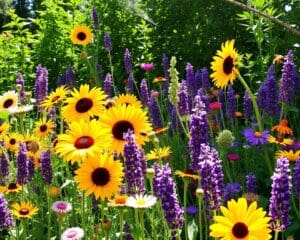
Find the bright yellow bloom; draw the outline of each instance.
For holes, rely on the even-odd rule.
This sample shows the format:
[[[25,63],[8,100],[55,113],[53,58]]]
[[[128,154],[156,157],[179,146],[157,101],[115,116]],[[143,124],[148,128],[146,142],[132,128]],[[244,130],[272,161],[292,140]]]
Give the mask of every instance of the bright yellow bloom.
[[[35,130],[34,128],[35,136],[39,138],[43,138],[53,133],[55,129],[54,129],[55,127],[54,123],[51,119],[49,120],[45,119],[47,118],[43,118],[36,122]]]
[[[73,44],[82,45],[84,46],[91,42],[92,38],[92,33],[90,29],[87,26],[83,25],[79,25],[81,26],[76,26],[72,29],[71,36],[71,40]]]
[[[21,191],[22,189],[22,185],[20,185],[16,183],[11,183],[7,186],[1,186],[0,184],[0,193],[7,194],[12,193],[16,193]]]
[[[27,202],[23,202],[19,203],[14,203],[12,206],[11,213],[16,217],[21,219],[32,218],[33,215],[37,214],[37,213],[39,209],[32,204],[33,203]]]
[[[140,108],[142,107],[142,103],[137,99],[135,95],[131,94],[127,94],[129,93],[125,94],[122,94],[117,96],[114,100],[115,104],[119,105],[122,104],[128,105],[132,105],[136,107]]]
[[[12,151],[17,151],[18,149],[19,142],[21,141],[22,137],[19,133],[10,133],[4,137],[4,140],[5,146],[8,150],[14,152]]]
[[[14,91],[9,91],[3,94],[3,96],[0,96],[0,109],[8,109],[8,108],[17,106],[18,102],[18,93]]]
[[[296,161],[300,159],[300,150],[296,151],[290,150],[289,151],[285,150],[281,150],[276,152],[276,158],[285,157],[290,161]]]
[[[184,178],[196,180],[200,179],[200,177],[198,175],[194,174],[193,170],[189,169],[187,169],[184,171],[176,170],[175,173],[175,175],[180,176],[178,177]]]
[[[44,108],[45,110],[49,112],[52,108],[59,105],[64,100],[65,100],[69,92],[69,91],[66,86],[60,86],[53,92],[49,94],[46,98],[41,104],[40,106]]]
[[[163,147],[158,149],[154,149],[149,152],[151,153],[146,154],[146,159],[149,160],[155,160],[168,158],[171,153],[171,150],[169,146],[165,147]]]
[[[277,138],[271,135],[267,138],[267,140],[270,144],[271,143],[279,144],[284,146],[288,145],[292,145],[293,144],[293,140],[289,138],[285,138],[279,137]]]

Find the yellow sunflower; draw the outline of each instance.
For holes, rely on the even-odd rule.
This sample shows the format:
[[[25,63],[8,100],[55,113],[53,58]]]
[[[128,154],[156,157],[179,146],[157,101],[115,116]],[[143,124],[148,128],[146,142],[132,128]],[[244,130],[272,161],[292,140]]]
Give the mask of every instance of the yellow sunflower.
[[[114,99],[115,103],[115,104],[120,105],[120,104],[131,105],[135,106],[139,108],[143,107],[142,106],[142,103],[137,99],[135,95],[131,94],[130,94],[126,93],[128,94],[123,94],[119,95]]]
[[[1,139],[8,133],[10,126],[7,122],[2,122],[2,120],[0,120],[0,137]]]
[[[29,151],[28,152],[27,156],[29,161],[32,161],[34,164],[35,169],[40,169],[40,158],[42,151],[43,150],[38,150],[38,151],[34,153]]]
[[[41,138],[45,137],[53,133],[55,129],[54,129],[55,127],[54,123],[51,119],[49,120],[45,119],[47,118],[43,118],[36,122],[34,132],[36,137]]]
[[[271,135],[267,138],[267,140],[270,144],[271,143],[279,144],[284,146],[288,145],[292,145],[293,144],[293,140],[289,138],[277,137],[277,138]]]
[[[114,195],[119,193],[121,183],[124,175],[123,171],[123,167],[121,162],[113,159],[113,155],[105,154],[101,154],[94,157],[88,157],[81,165],[79,169],[74,173],[76,173],[75,180],[79,183],[78,188],[81,190],[86,191],[86,194],[89,195],[93,193],[96,199],[101,199],[110,198]]]
[[[285,157],[290,161],[296,161],[300,159],[300,150],[295,151],[291,150],[287,151],[288,150],[281,150],[276,152],[276,158]]]
[[[102,113],[105,108],[104,106],[106,97],[105,93],[99,88],[95,88],[89,89],[89,85],[85,84],[80,86],[79,91],[75,88],[71,93],[72,97],[67,98],[66,101],[67,105],[62,108],[62,113],[65,120],[70,122],[75,121],[82,119],[87,121],[91,119],[89,117],[98,116]]]
[[[67,161],[71,161],[71,163],[78,161],[82,161],[89,157],[95,158],[104,150],[111,148],[112,138],[111,134],[108,129],[103,128],[99,121],[95,120],[88,122],[82,120],[78,122],[73,122],[69,125],[69,129],[63,134],[58,135],[58,139],[57,143],[55,147],[57,153],[61,156]]]
[[[142,132],[148,132],[152,131],[151,125],[145,112],[140,108],[130,105],[127,106],[123,104],[119,105],[110,108],[106,111],[100,116],[100,121],[103,125],[103,127],[109,130],[113,136],[113,147],[115,151],[119,154],[122,154],[125,142],[123,138],[123,134],[126,133],[130,128],[135,135],[136,143],[140,146],[144,144],[145,142],[149,140],[148,136],[139,134]]]
[[[175,175],[179,176],[179,177],[188,179],[197,180],[201,178],[196,174],[194,172],[192,169],[187,169],[183,171],[177,170],[175,171]]]
[[[224,216],[214,216],[215,223],[210,226],[210,236],[226,240],[243,240],[256,239],[267,240],[271,239],[271,231],[269,223],[270,218],[265,216],[266,212],[261,208],[257,208],[257,202],[252,202],[248,208],[246,198],[239,198],[237,202],[233,199],[227,202],[228,208],[221,206],[221,211]]]
[[[227,41],[221,45],[221,50],[218,50],[216,56],[213,57],[213,61],[214,60],[211,64],[211,68],[213,72],[210,76],[216,87],[221,88],[226,88],[230,82],[232,85],[238,73],[240,71],[236,68],[239,62],[239,56],[237,52],[234,47],[235,40],[230,40],[232,41]]]
[[[21,135],[18,133],[10,133],[4,137],[4,142],[6,149],[9,149],[7,150],[14,152],[12,151],[17,151],[18,149],[19,142],[22,140],[22,135]]]
[[[82,45],[84,46],[91,42],[92,38],[92,33],[90,29],[87,26],[83,25],[79,25],[81,26],[76,26],[72,29],[71,34],[71,40],[73,44]]]
[[[20,185],[16,183],[11,183],[7,186],[0,186],[0,193],[7,194],[12,193],[16,193],[21,191],[22,189],[22,185]]]
[[[60,86],[53,92],[49,94],[46,98],[40,105],[42,107],[47,111],[49,112],[52,108],[60,104],[64,100],[65,100],[69,92],[69,91],[66,86]]]
[[[18,93],[14,91],[9,91],[5,93],[0,97],[0,109],[8,109],[8,108],[17,106],[18,102]]]
[[[149,160],[156,160],[168,158],[171,153],[171,150],[169,146],[165,147],[163,147],[158,149],[154,149],[149,152],[151,153],[146,154],[146,159]]]
[[[33,215],[37,214],[37,213],[39,209],[31,203],[29,202],[23,202],[19,203],[14,203],[12,206],[11,213],[16,217],[22,219],[28,218],[32,218]]]

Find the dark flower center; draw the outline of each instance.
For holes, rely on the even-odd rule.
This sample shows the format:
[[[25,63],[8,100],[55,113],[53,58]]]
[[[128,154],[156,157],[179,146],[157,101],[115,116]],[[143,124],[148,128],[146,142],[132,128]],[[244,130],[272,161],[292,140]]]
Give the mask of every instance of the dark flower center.
[[[40,126],[40,131],[42,132],[46,132],[47,128],[47,126],[48,125],[44,124]]]
[[[121,120],[123,121],[117,121],[119,122],[115,123],[112,129],[112,133],[115,138],[119,140],[123,140],[123,134],[127,132],[129,129],[133,131],[134,131],[134,129],[133,125],[129,122],[125,120]]]
[[[25,208],[21,208],[19,211],[20,215],[28,215],[30,211],[28,210],[30,209]]]
[[[14,101],[11,99],[7,99],[4,103],[4,105],[3,103],[4,108],[8,108],[12,105]]]
[[[75,107],[77,112],[82,113],[89,111],[92,107],[93,105],[93,101],[89,98],[82,98],[77,102]]]
[[[12,145],[16,144],[16,139],[12,138],[13,139],[10,139],[9,143]]]
[[[85,149],[91,147],[94,143],[94,139],[92,137],[88,136],[82,136],[78,138],[77,138],[74,144],[74,146],[78,149]]]
[[[228,75],[232,73],[233,66],[234,66],[233,62],[233,58],[229,56],[224,60],[223,65],[223,70],[226,75]]]
[[[10,185],[9,183],[8,189],[11,190],[17,189],[17,184],[15,183],[11,183]]]
[[[56,96],[54,97],[53,97],[51,101],[52,103],[57,101],[60,97],[61,96]]]
[[[280,143],[282,143],[284,139],[282,137],[278,137],[276,140]]]
[[[93,171],[91,176],[93,183],[97,185],[98,186],[102,186],[106,185],[109,181],[110,179],[110,175],[109,171],[105,168],[99,167]]]
[[[232,232],[235,237],[241,239],[247,236],[249,232],[248,229],[247,225],[245,223],[239,222],[235,224],[232,229]]]
[[[84,41],[85,40],[87,36],[86,37],[86,33],[82,32],[80,32],[77,34],[77,38],[81,41]]]
[[[184,172],[186,174],[192,174],[190,175],[194,174],[194,171],[191,169],[185,169]]]

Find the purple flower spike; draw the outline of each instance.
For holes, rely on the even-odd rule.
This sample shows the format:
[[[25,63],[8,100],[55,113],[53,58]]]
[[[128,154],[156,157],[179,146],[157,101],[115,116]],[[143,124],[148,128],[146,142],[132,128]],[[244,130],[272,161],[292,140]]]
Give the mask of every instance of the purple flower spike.
[[[160,115],[160,111],[158,105],[158,104],[154,96],[153,97],[151,93],[151,95],[149,103],[149,107],[151,119],[152,124],[154,129],[162,128],[162,123]]]
[[[186,81],[182,81],[179,88],[178,93],[179,101],[178,105],[178,109],[180,116],[188,115],[189,113],[188,96],[188,90],[187,83]]]
[[[45,67],[44,69],[40,63],[37,67],[36,74],[35,88],[34,95],[38,106],[39,105],[40,105],[43,100],[45,99],[48,94],[48,71]]]
[[[95,7],[93,7],[92,10],[92,15],[95,29],[98,29],[99,27],[99,20],[97,11]]]
[[[127,48],[126,49],[124,55],[124,64],[127,74],[131,74],[133,70],[132,68],[131,55],[131,54]]]
[[[50,152],[48,149],[47,151],[43,151],[40,158],[41,166],[42,177],[44,184],[49,185],[52,183],[52,170],[51,163]]]
[[[112,50],[112,46],[110,36],[108,32],[105,32],[104,37],[104,45],[107,52],[111,52]]]
[[[144,79],[141,81],[140,88],[141,100],[144,107],[148,106],[149,102],[149,92],[147,83],[146,79]]]
[[[208,75],[208,72],[207,67],[206,69],[205,67],[201,69],[201,77],[202,89],[203,89],[205,93],[209,90],[211,86]]]
[[[0,229],[7,229],[13,226],[14,226],[13,219],[12,215],[11,215],[9,210],[8,208],[8,204],[6,200],[4,198],[2,194],[0,194]]]
[[[244,95],[243,102],[243,115],[246,119],[250,120],[252,116],[253,112],[253,108],[251,99],[247,91],[246,90]]]
[[[104,81],[104,91],[108,97],[109,98],[113,97],[112,96],[112,78],[110,73],[107,73]]]
[[[257,193],[257,190],[256,177],[253,173],[249,173],[246,177],[246,191],[249,192],[253,193]]]
[[[236,194],[240,192],[241,190],[240,184],[236,182],[234,183],[228,183],[225,187],[224,192],[223,196],[224,194],[224,202],[227,203],[227,201],[228,201],[234,198],[235,196],[236,198]]]
[[[26,144],[22,142],[20,142],[19,145],[19,149],[17,159],[17,183],[21,185],[27,184],[28,182],[28,164],[27,153]]]
[[[293,172],[293,184],[294,194],[297,199],[300,199],[300,160],[297,160],[295,163],[294,169]]]
[[[235,118],[235,114],[237,107],[236,103],[235,92],[231,85],[229,85],[227,95],[227,111],[228,117],[233,118]]]

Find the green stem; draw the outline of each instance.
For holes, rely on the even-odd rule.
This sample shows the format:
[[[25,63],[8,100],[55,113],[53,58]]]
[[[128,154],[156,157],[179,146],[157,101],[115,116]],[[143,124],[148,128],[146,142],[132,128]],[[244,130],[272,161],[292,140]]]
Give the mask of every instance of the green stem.
[[[145,240],[145,236],[144,223],[144,209],[140,209],[139,211],[141,227],[141,232],[142,240]]]
[[[108,53],[109,65],[110,69],[112,82],[112,86],[114,91],[114,95],[116,96],[118,91],[117,91],[114,81],[114,68],[112,64],[112,57],[109,51]]]
[[[23,221],[22,219],[23,231],[23,236],[24,240],[28,239],[27,238],[27,221],[25,218]]]
[[[47,187],[47,192],[48,208],[48,213],[47,217],[48,221],[47,230],[47,239],[50,240],[51,238],[51,202],[50,191],[50,187]]]
[[[86,193],[82,192],[82,199],[81,212],[81,216],[82,226],[84,230],[85,228],[85,194]]]
[[[187,224],[187,216],[186,212],[187,200],[187,194],[188,184],[188,180],[184,180],[184,220],[185,240],[188,240]]]
[[[120,214],[120,240],[123,240],[123,220],[124,212],[122,206],[119,210]]]
[[[202,200],[203,199],[199,198],[198,203],[198,217],[199,221],[198,219],[199,234],[200,238],[198,239],[202,240],[203,235],[202,230],[202,216],[201,218],[202,210]]]
[[[139,227],[140,224],[138,214],[138,210],[136,209],[134,209],[135,217],[135,225],[136,235],[137,235],[136,239],[139,239],[140,235],[139,230],[140,232],[140,225]]]
[[[280,232],[275,230],[275,233],[274,240],[278,240],[278,233]]]
[[[188,132],[185,127],[182,121],[182,119],[179,113],[178,107],[176,105],[175,110],[176,108],[176,113],[177,115],[182,128],[183,128],[183,130],[187,138],[189,139],[189,137],[190,137]]]

